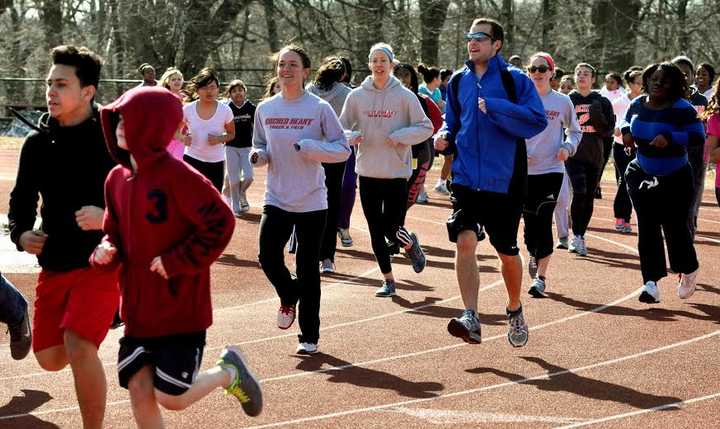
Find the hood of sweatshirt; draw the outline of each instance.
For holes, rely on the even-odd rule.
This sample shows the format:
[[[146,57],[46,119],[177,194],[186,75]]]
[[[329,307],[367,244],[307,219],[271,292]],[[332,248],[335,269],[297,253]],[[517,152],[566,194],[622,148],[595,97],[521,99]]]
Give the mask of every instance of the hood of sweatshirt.
[[[308,91],[316,95],[326,101],[330,102],[337,97],[347,93],[349,90],[344,84],[337,82],[328,90],[322,89],[315,85],[316,84],[311,84],[307,86]]]
[[[372,76],[367,76],[361,84],[361,87],[364,89],[375,92],[380,93],[387,91],[391,91],[395,87],[402,86],[401,81],[391,74],[384,88],[379,89],[374,86]]]
[[[138,87],[128,91],[117,99],[100,110],[101,121],[104,135],[109,152],[114,159],[127,168],[132,169],[128,152],[118,146],[115,132],[121,115],[124,121],[125,137],[129,151],[135,159],[139,168],[157,159],[167,155],[166,147],[174,136],[183,117],[182,104],[179,98],[166,89],[157,87]]]

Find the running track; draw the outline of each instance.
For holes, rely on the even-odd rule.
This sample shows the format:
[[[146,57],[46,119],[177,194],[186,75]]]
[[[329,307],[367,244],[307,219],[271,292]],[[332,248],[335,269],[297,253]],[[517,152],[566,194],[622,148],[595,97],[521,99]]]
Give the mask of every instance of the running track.
[[[720,213],[710,189],[705,195],[697,243],[701,266],[698,292],[685,302],[674,295],[674,276],[661,281],[662,303],[651,307],[637,301],[640,278],[635,236],[614,232],[611,207],[614,183],[603,183],[604,199],[597,202],[587,239],[590,257],[581,258],[559,250],[554,255],[548,281],[549,299],[534,300],[523,293],[526,316],[532,329],[528,346],[514,350],[506,341],[505,296],[496,258],[486,240],[480,244],[478,255],[482,281],[480,297],[483,345],[466,345],[447,335],[446,324],[462,308],[453,271],[453,253],[443,225],[450,209],[446,197],[431,193],[431,205],[415,206],[408,214],[408,227],[417,232],[429,258],[426,270],[417,276],[403,257],[394,259],[399,295],[391,300],[375,298],[372,293],[380,283],[359,203],[353,216],[354,248],[339,248],[337,259],[338,274],[323,277],[320,354],[310,357],[295,356],[296,335],[275,328],[276,296],[256,263],[259,210],[265,170],[261,168],[249,195],[254,208],[237,224],[233,240],[213,269],[214,324],[209,331],[203,367],[213,364],[224,343],[240,344],[263,383],[266,406],[260,418],[246,418],[238,404],[217,391],[183,412],[165,412],[167,428],[255,427],[372,428],[482,427],[713,427],[720,419],[720,287],[718,283],[720,248]],[[70,372],[44,373],[31,356],[20,362],[11,360],[4,330],[0,334],[0,428],[76,428],[81,426]],[[110,381],[105,426],[115,428],[134,427],[127,392],[117,386],[115,369],[119,331],[111,331],[99,351]],[[17,154],[0,150],[0,213],[7,213],[8,194],[12,187]],[[31,299],[37,274],[6,272],[7,276]],[[436,171],[427,181],[436,181]],[[530,284],[526,274],[523,289]]]

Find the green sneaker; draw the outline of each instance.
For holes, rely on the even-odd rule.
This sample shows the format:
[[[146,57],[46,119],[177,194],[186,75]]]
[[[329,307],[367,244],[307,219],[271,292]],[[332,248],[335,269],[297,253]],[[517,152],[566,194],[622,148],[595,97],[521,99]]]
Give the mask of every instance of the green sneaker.
[[[231,395],[237,398],[246,414],[250,416],[257,416],[261,413],[263,404],[262,393],[259,383],[247,366],[241,353],[238,349],[232,346],[228,346],[223,350],[217,363],[222,369],[233,368],[237,375],[234,381],[225,390],[226,395]]]

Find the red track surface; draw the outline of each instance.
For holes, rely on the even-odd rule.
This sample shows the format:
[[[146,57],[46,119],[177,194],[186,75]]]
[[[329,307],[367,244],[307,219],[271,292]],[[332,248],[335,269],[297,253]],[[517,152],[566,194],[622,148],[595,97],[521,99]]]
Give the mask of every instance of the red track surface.
[[[661,281],[662,303],[651,307],[636,301],[641,282],[635,236],[614,232],[611,207],[614,185],[603,183],[604,200],[598,201],[587,237],[589,256],[584,259],[560,250],[554,254],[548,278],[549,298],[537,300],[523,294],[524,307],[531,329],[529,345],[515,350],[506,342],[505,295],[495,256],[487,241],[481,243],[478,254],[481,274],[480,308],[484,344],[469,346],[446,334],[446,323],[462,309],[453,269],[453,249],[446,237],[444,222],[449,212],[448,198],[431,193],[431,204],[411,208],[406,225],[418,234],[429,258],[426,270],[417,276],[403,257],[393,259],[399,295],[391,300],[372,296],[380,277],[370,249],[366,224],[358,203],[352,221],[355,246],[337,250],[337,274],[323,277],[320,354],[310,357],[295,356],[295,332],[287,333],[274,327],[278,299],[256,263],[259,210],[265,172],[262,168],[249,194],[253,208],[237,225],[232,242],[213,269],[214,326],[209,330],[204,367],[213,363],[224,344],[239,344],[263,384],[266,406],[259,418],[247,418],[235,401],[215,392],[183,412],[164,412],[168,428],[259,427],[481,427],[559,427],[577,424],[601,427],[717,427],[720,416],[720,289],[718,283],[720,248],[720,213],[711,190],[706,191],[696,246],[701,264],[698,292],[685,302],[675,296],[675,276]],[[81,424],[70,371],[43,372],[31,356],[20,362],[11,360],[4,332],[0,334],[0,428],[79,428]],[[118,387],[115,368],[119,331],[111,331],[99,351],[109,379],[106,427],[134,427],[127,391]],[[5,213],[16,166],[16,154],[0,151],[0,212]],[[7,273],[8,277],[32,300],[36,274]],[[523,289],[530,284],[526,274]]]

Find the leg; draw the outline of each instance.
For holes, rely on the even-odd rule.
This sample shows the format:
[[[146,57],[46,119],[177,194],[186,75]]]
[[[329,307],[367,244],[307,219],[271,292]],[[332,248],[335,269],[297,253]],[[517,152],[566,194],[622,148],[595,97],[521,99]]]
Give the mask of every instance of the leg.
[[[360,183],[360,195],[363,212],[366,218],[369,228],[371,239],[371,243],[374,254],[382,273],[386,279],[392,279],[392,270],[390,258],[385,239],[385,234],[386,228],[383,222],[382,192],[383,180],[363,177],[361,176],[359,181]]]
[[[153,382],[154,374],[153,366],[145,365],[136,373],[131,377],[128,384],[128,388],[132,410],[138,428],[147,429],[164,428],[162,416],[155,393]]]
[[[283,306],[294,306],[297,302],[297,289],[294,281],[291,277],[284,260],[284,247],[291,234],[294,223],[291,214],[273,206],[265,205],[260,223],[259,242],[259,261],[266,276],[277,292]]]
[[[690,168],[685,168],[665,178],[664,201],[673,201],[665,206],[665,215],[662,224],[671,269],[676,273],[689,274],[697,270],[699,266],[693,240],[692,231],[685,219],[692,215],[694,198],[693,178]]]
[[[338,228],[347,229],[350,227],[350,220],[356,197],[357,175],[355,172],[355,150],[354,147],[346,163],[342,183],[342,190],[337,222]]]
[[[320,260],[329,259],[333,262],[336,250],[337,240],[337,220],[339,211],[342,189],[342,178],[345,171],[345,162],[337,163],[323,164],[325,172],[325,182],[327,190],[328,207],[327,212],[327,219],[322,237],[320,253]]]
[[[457,239],[457,247],[455,261],[456,275],[463,303],[465,308],[477,312],[478,300],[479,278],[479,273],[476,254],[477,242],[477,233],[472,230],[464,230],[459,233]]]
[[[249,155],[251,148],[238,148],[239,156],[239,162],[240,170],[242,174],[242,178],[240,182],[240,187],[239,191],[245,203],[247,203],[246,192],[249,188],[253,182],[254,178],[254,174],[253,167],[249,159]]]
[[[106,394],[107,388],[103,365],[97,355],[97,346],[71,330],[65,330],[65,348],[72,371],[75,384],[75,388],[83,422],[83,427],[87,429],[92,428],[102,428],[103,424],[106,401]]]
[[[235,215],[240,213],[241,209],[240,198],[240,170],[241,156],[240,149],[235,147],[225,146],[225,160],[227,168],[228,188],[229,186],[231,201],[231,207]]]
[[[501,263],[501,271],[508,295],[508,301],[507,310],[514,311],[521,307],[520,295],[522,284],[522,265],[521,260],[518,254],[514,255],[507,255],[500,253],[498,253]]]
[[[692,146],[687,148],[689,162],[692,169],[692,174],[694,186],[694,189],[691,213],[688,220],[690,224],[692,233],[694,237],[697,226],[697,219],[704,189],[704,181],[706,170],[706,165],[704,161],[704,146]]]
[[[563,182],[559,193],[554,215],[558,238],[567,238],[569,234],[569,229],[568,210],[570,203],[571,186],[568,175],[565,173],[563,176]]]
[[[1,274],[0,275],[0,322],[10,325],[16,325],[22,322],[27,312],[28,303],[21,293],[16,289],[14,285]]]
[[[629,224],[632,212],[632,203],[628,194],[626,185],[625,172],[629,163],[635,157],[635,153],[634,149],[629,155],[626,151],[625,147],[621,145],[615,144],[613,149],[614,151],[614,155],[616,174],[618,181],[618,187],[613,205],[615,218],[622,219]]]
[[[568,175],[572,189],[572,201],[570,207],[570,217],[572,225],[572,230],[575,235],[582,235],[585,231],[582,222],[583,217],[586,210],[585,207],[587,199],[587,194],[590,193],[591,200],[593,196],[587,185],[586,171],[582,162],[570,158],[565,162]]]
[[[154,395],[157,399],[157,402],[166,409],[176,411],[183,410],[206,396],[213,391],[219,388],[223,388],[229,386],[233,380],[232,376],[229,371],[224,369],[219,366],[215,366],[199,374],[189,389],[180,395],[171,395],[154,388]]]
[[[320,278],[318,267],[321,237],[316,231],[322,231],[325,225],[327,212],[323,210],[314,212],[304,213],[296,217],[296,229],[298,237],[298,248],[296,256],[299,291],[299,303],[298,314],[301,333],[300,342],[305,343],[317,344],[319,338],[320,316],[320,301],[321,297]]]
[[[65,368],[69,363],[66,351],[64,345],[58,345],[35,352],[35,356],[38,363],[45,371],[59,371]]]

